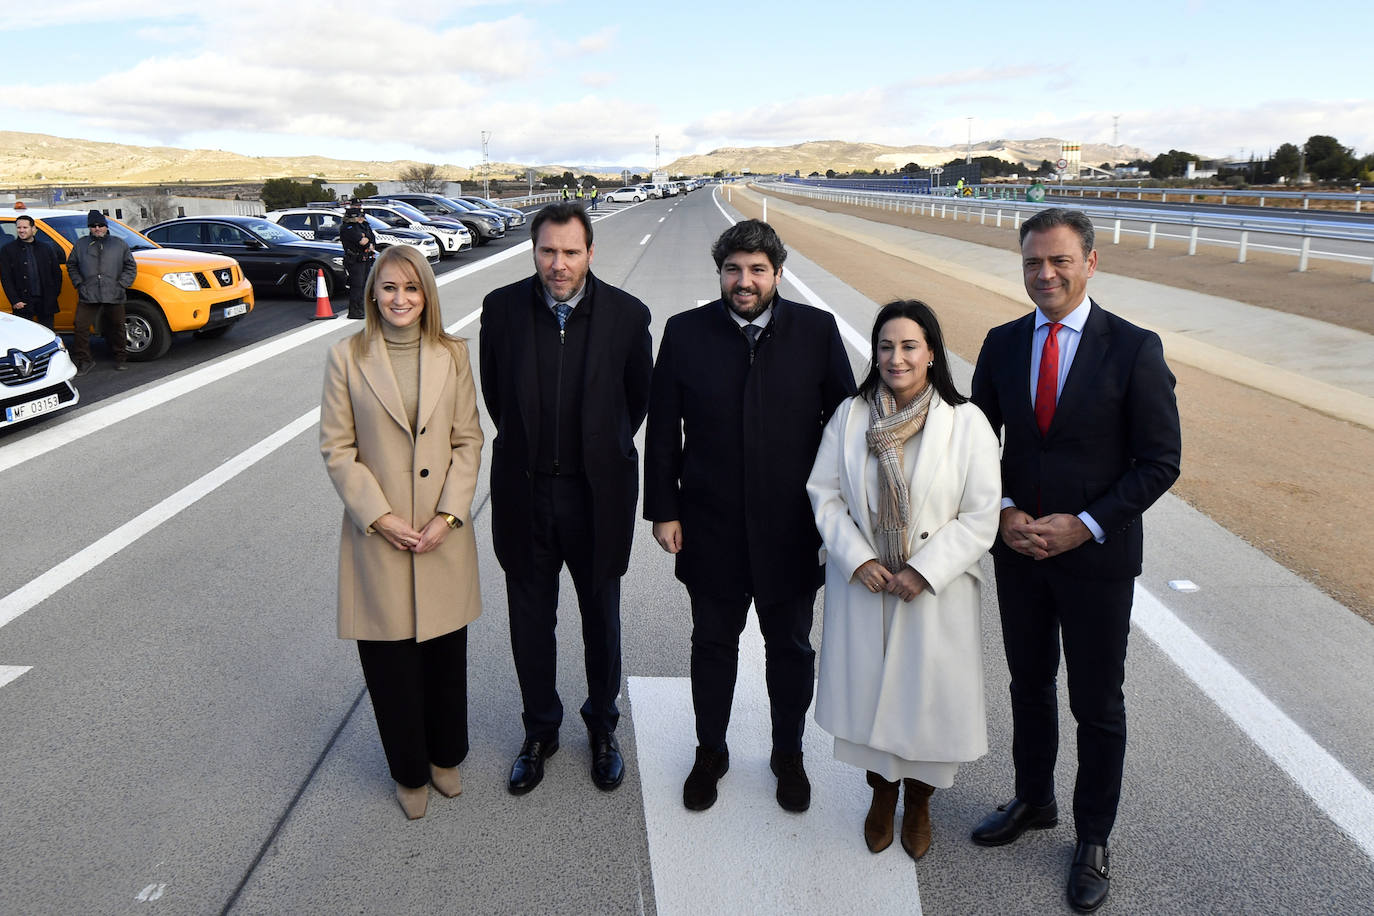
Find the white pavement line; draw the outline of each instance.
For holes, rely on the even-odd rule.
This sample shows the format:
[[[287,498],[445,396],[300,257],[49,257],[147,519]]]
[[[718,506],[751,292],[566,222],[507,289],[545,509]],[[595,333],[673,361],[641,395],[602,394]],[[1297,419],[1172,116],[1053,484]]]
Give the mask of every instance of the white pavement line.
[[[0,665],[0,687],[7,685],[31,669],[31,666],[12,666]]]
[[[645,245],[649,241],[653,234],[646,234],[641,240],[639,244],[641,246]]]
[[[451,334],[455,334],[480,316],[481,310],[479,307],[445,329],[446,333]]]
[[[878,857],[869,853],[862,839],[862,822],[872,796],[862,771],[834,760],[831,739],[809,718],[804,739],[806,766],[813,788],[811,808],[800,816],[783,811],[775,802],[776,780],[769,769],[771,728],[764,676],[764,648],[753,613],[740,643],[740,663],[729,733],[730,770],[718,785],[719,799],[707,812],[689,812],[682,804],[682,784],[692,765],[696,741],[689,679],[630,677],[628,683],[643,798],[656,905],[660,916],[703,916],[707,914],[784,914],[814,912],[882,914],[920,914],[921,908],[915,866],[898,848]]]
[[[316,407],[244,451],[226,461],[214,470],[204,475],[14,591],[0,599],[0,627],[5,626],[55,593],[102,563],[270,454],[300,433],[318,422],[320,410]]]
[[[276,338],[245,352],[236,353],[211,364],[176,376],[119,401],[76,416],[62,424],[40,432],[0,449],[0,472],[108,427],[255,365],[343,327],[355,326],[355,321],[340,319],[335,321],[315,323],[282,337]]]
[[[658,220],[659,223],[665,222],[666,216],[664,217],[660,217]]]
[[[1366,856],[1374,859],[1374,795],[1342,764],[1152,594],[1136,584],[1132,620],[1238,727],[1316,803],[1319,808],[1359,846]]]

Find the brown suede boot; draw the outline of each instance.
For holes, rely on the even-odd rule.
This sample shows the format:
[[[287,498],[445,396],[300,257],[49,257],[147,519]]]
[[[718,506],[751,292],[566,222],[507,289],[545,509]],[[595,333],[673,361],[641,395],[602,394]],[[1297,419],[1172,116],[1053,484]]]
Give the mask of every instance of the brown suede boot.
[[[903,779],[905,786],[905,807],[901,832],[901,839],[903,847],[914,860],[920,859],[929,849],[932,839],[932,832],[929,811],[929,800],[935,788],[916,779]]]
[[[868,849],[875,854],[890,846],[894,837],[894,816],[901,785],[897,782],[889,782],[874,772],[867,771],[867,782],[873,789],[873,799],[864,823],[864,836]]]

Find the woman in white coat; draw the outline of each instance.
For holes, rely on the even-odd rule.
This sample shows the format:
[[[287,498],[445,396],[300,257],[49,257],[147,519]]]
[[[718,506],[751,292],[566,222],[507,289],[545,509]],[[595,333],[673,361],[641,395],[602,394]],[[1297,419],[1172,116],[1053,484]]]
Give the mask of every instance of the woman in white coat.
[[[874,798],[863,828],[868,849],[878,853],[891,844],[899,788],[905,782],[906,802],[901,832],[903,848],[916,860],[930,845],[929,799],[935,788],[951,786],[959,764],[980,757],[987,749],[980,634],[980,560],[997,535],[1001,490],[997,440],[982,413],[954,388],[939,324],[931,308],[914,299],[884,305],[872,330],[873,359],[857,396],[841,404],[827,425],[807,487],[825,549],[826,581],[816,720],[835,740],[835,758],[866,770]]]

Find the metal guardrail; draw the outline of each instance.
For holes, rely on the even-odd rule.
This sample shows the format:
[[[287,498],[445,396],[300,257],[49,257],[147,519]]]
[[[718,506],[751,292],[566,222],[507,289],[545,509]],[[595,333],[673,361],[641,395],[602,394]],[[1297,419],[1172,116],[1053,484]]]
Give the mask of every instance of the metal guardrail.
[[[1218,229],[1239,233],[1237,262],[1246,263],[1251,232],[1299,238],[1299,272],[1306,272],[1311,255],[1311,242],[1315,239],[1353,242],[1374,246],[1374,224],[1289,216],[1246,213],[1233,216],[1215,211],[1152,210],[1144,207],[1116,207],[1085,202],[1082,207],[1102,233],[1109,221],[1113,243],[1119,243],[1123,223],[1147,224],[1147,248],[1154,249],[1158,225],[1187,227],[1189,231],[1188,255],[1195,255],[1199,240],[1212,244],[1213,240],[1199,238],[1199,229]],[[973,212],[980,211],[980,223],[987,224],[990,211],[998,228],[1006,217],[1013,228],[1018,228],[1025,217],[1053,205],[1012,199],[961,198],[850,188],[825,188],[777,181],[759,182],[759,186],[790,195],[916,213],[944,216],[950,211],[956,220],[963,209],[971,222]],[[1374,282],[1374,256],[1349,255],[1345,257],[1372,261],[1370,282]]]
[[[1115,199],[1130,198],[1138,200],[1158,196],[1163,204],[1172,197],[1194,203],[1198,197],[1219,198],[1222,204],[1228,204],[1233,200],[1258,200],[1258,206],[1265,206],[1268,200],[1300,200],[1305,211],[1312,200],[1329,200],[1352,203],[1356,213],[1362,212],[1363,202],[1368,201],[1374,204],[1374,192],[1358,186],[1354,191],[1286,191],[1267,189],[1134,187],[1116,186],[1065,185],[1055,181],[1042,182],[1047,192],[1103,199],[1110,194]],[[828,186],[881,191],[904,194],[925,193],[937,196],[956,196],[958,192],[953,185],[936,186],[927,190],[899,178],[883,179],[788,179],[787,184],[803,184],[813,187]],[[997,199],[1023,197],[1030,184],[985,183],[968,186],[976,196]]]

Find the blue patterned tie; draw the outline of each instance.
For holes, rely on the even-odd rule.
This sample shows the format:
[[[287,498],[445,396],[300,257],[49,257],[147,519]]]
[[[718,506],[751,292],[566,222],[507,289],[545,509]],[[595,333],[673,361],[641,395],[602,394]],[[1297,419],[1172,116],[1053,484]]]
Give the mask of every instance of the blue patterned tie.
[[[553,307],[560,329],[560,331],[564,330],[569,317],[574,307],[565,302],[556,302]]]

